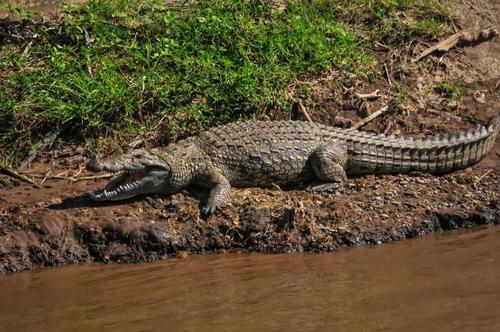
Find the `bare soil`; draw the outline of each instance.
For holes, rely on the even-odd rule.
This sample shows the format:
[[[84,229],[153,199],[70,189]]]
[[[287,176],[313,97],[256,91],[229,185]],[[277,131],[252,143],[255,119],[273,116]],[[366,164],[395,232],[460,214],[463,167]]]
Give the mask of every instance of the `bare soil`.
[[[81,4],[86,2],[86,0],[73,0],[69,1],[55,0],[6,0],[5,3],[10,4],[18,5],[22,6],[30,11],[35,12],[39,14],[45,19],[51,19],[56,17],[60,15],[62,11],[64,5],[68,3],[77,4]],[[15,17],[15,13],[9,13],[6,8],[0,8],[0,18],[5,16],[9,14],[13,17]]]
[[[40,184],[39,188],[0,174],[0,274],[40,267],[92,261],[107,262],[142,262],[206,252],[245,251],[273,253],[282,252],[327,252],[363,244],[377,244],[419,236],[431,232],[477,225],[491,225],[500,223],[500,138],[494,149],[481,163],[469,169],[438,177],[423,174],[386,176],[371,176],[349,179],[344,189],[334,193],[311,193],[299,190],[286,191],[254,188],[233,190],[228,206],[221,212],[207,218],[200,216],[199,203],[207,193],[196,187],[168,197],[154,196],[113,203],[94,203],[87,196],[88,192],[105,184],[106,180],[74,181],[51,178],[55,175],[80,178],[89,175],[82,169],[85,163],[84,148],[60,144],[31,165],[26,174]],[[411,59],[428,45],[416,43],[402,48],[373,50],[380,69],[365,79],[338,81],[339,73],[330,73],[306,81],[313,91],[312,96],[302,99],[313,121],[346,127],[360,119],[360,113],[369,113],[388,103],[398,101],[398,110],[382,116],[365,126],[363,130],[390,134],[415,136],[463,131],[485,122],[500,110],[500,43],[498,38],[472,47],[458,48],[440,56],[432,55],[418,63],[411,63]],[[494,0],[465,1],[447,1],[453,11],[457,27],[464,30],[492,25],[500,26],[500,7]],[[353,104],[353,93],[371,92],[378,88],[383,97],[362,107]],[[460,96],[450,96],[435,87],[441,82],[460,82]],[[304,114],[269,113],[269,119],[288,117],[300,119]]]

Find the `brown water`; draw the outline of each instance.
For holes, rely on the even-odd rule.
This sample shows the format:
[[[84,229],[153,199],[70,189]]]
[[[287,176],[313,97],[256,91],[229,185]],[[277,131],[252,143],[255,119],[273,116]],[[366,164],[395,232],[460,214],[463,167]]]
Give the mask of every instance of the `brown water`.
[[[388,330],[451,331],[500,331],[500,227],[458,233],[429,236],[421,239],[374,247],[360,248],[333,254],[303,255],[231,255],[201,256],[152,264],[112,266],[94,265],[27,272],[0,278],[0,331],[90,331],[94,330],[135,331],[165,330],[178,331],[299,331],[384,331]]]

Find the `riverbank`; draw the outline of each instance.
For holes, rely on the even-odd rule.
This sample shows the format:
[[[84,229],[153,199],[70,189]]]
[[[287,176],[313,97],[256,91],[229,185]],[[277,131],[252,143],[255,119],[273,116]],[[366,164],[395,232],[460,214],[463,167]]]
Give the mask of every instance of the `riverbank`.
[[[225,210],[205,219],[200,216],[198,204],[204,192],[194,190],[167,197],[148,197],[111,204],[98,204],[91,202],[87,195],[90,190],[104,184],[102,180],[96,183],[87,181],[46,180],[38,189],[2,176],[0,195],[0,271],[6,273],[42,266],[51,266],[93,261],[126,263],[151,261],[206,252],[244,251],[268,253],[325,252],[366,244],[377,244],[419,236],[432,232],[478,225],[491,225],[500,223],[500,207],[499,192],[500,174],[498,156],[500,151],[497,143],[495,152],[474,168],[441,177],[423,176],[371,176],[349,180],[344,189],[335,194],[257,189],[235,189]],[[79,164],[78,150],[66,153],[64,165],[51,165],[52,173],[64,172]]]
[[[283,252],[324,252],[366,244],[377,244],[419,236],[434,231],[500,223],[500,139],[486,159],[472,168],[440,177],[426,175],[410,176],[371,176],[349,179],[344,189],[336,193],[311,193],[299,190],[286,191],[254,188],[233,190],[227,207],[213,216],[202,218],[199,212],[199,201],[205,193],[195,188],[167,197],[143,197],[123,202],[99,204],[90,201],[86,193],[105,184],[106,179],[90,179],[83,166],[90,155],[106,156],[121,149],[115,138],[108,137],[108,143],[96,146],[61,137],[20,172],[37,186],[6,175],[0,175],[0,272],[5,273],[40,267],[92,261],[105,262],[142,262],[206,252],[245,251],[270,253]],[[417,38],[402,44],[385,39],[368,50],[374,61],[373,69],[368,74],[349,78],[348,72],[332,69],[320,74],[308,74],[286,88],[294,101],[290,111],[268,108],[259,117],[271,120],[289,118],[303,120],[309,117],[314,121],[347,128],[388,103],[394,110],[369,122],[362,130],[396,135],[413,136],[462,132],[487,121],[500,109],[499,39],[495,38],[475,45],[461,46],[438,56],[431,55],[417,62],[412,61],[434,41]],[[472,5],[451,3],[453,24],[458,30],[475,31],[489,25],[500,26],[497,4],[493,1],[477,1]],[[164,139],[154,131],[179,122],[159,119],[152,129],[137,136],[124,135],[132,146],[157,146]],[[368,102],[357,95],[377,91],[380,97]]]

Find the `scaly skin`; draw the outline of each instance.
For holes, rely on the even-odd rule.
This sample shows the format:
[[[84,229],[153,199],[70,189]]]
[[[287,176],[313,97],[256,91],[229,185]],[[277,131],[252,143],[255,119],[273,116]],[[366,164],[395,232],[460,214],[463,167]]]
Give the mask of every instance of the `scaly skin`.
[[[106,189],[94,192],[90,195],[96,201],[125,199],[136,195],[156,193],[171,194],[193,184],[210,188],[210,194],[203,210],[206,214],[224,206],[229,196],[231,186],[240,187],[281,185],[292,185],[313,180],[319,182],[309,188],[315,191],[334,190],[350,175],[421,172],[440,174],[468,167],[478,162],[492,149],[500,127],[500,114],[485,127],[481,126],[474,130],[460,135],[451,135],[414,140],[389,137],[352,130],[339,129],[324,125],[298,121],[254,122],[238,122],[210,129],[200,134],[167,146],[150,150],[138,150],[104,161],[91,161],[87,168],[94,171],[126,172],[122,179],[109,184]],[[133,175],[143,175],[139,180],[128,180]]]

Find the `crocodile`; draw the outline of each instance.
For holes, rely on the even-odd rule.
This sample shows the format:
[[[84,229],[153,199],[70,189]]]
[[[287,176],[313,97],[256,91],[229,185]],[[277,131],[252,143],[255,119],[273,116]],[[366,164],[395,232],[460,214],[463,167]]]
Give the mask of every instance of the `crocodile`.
[[[139,149],[102,161],[92,160],[87,163],[87,169],[94,172],[108,171],[122,174],[103,188],[89,194],[94,201],[108,201],[121,200],[144,194],[173,194],[190,185],[204,186],[210,190],[201,212],[208,214],[222,208],[228,199],[231,187],[252,187],[289,186],[308,184],[307,189],[314,191],[330,191],[338,189],[348,176],[371,174],[392,174],[418,172],[429,173],[438,175],[466,168],[479,162],[492,148],[500,128],[500,112],[484,126],[480,125],[474,129],[464,133],[432,136],[418,139],[412,138],[399,138],[355,130],[337,128],[317,123],[298,121],[262,121],[236,122],[212,128],[194,136],[151,150]]]

